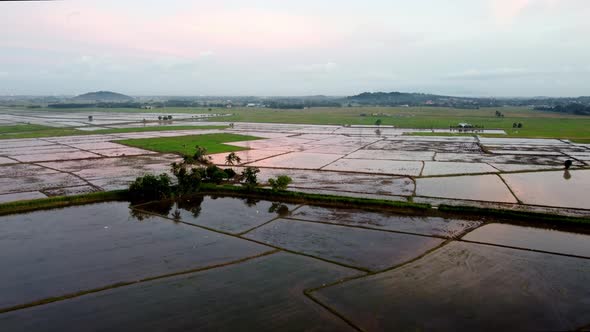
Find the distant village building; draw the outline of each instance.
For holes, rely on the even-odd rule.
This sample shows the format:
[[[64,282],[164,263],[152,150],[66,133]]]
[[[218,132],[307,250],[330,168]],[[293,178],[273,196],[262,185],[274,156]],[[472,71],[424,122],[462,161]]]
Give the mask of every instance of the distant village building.
[[[248,107],[255,107],[258,105],[254,103],[249,103],[245,106]]]

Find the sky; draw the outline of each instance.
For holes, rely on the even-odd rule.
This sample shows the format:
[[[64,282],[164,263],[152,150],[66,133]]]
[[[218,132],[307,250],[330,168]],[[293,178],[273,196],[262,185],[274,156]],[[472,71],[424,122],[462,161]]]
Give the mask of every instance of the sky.
[[[224,0],[209,1],[191,0],[63,0],[38,2],[0,1],[0,95],[75,95],[90,91],[107,90],[136,95],[255,95],[260,96],[351,95],[367,91],[390,91],[421,92],[467,96],[590,96],[590,0],[356,0],[252,0],[246,1]]]

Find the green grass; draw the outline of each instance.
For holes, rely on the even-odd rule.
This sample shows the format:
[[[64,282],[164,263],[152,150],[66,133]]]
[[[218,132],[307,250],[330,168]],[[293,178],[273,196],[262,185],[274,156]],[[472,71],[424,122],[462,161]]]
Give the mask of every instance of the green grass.
[[[0,126],[0,134],[17,133],[18,133],[43,130],[50,128],[45,126],[32,124],[20,124],[16,125],[8,125]]]
[[[125,128],[117,128],[101,130],[97,130],[92,132],[94,134],[110,134],[123,133],[144,132],[159,131],[182,130],[201,130],[222,129],[226,129],[228,126],[215,126],[211,125],[207,126],[159,126],[147,127]]]
[[[365,125],[374,125],[377,119],[381,119],[383,126],[394,126],[402,128],[410,128],[429,129],[433,128],[446,129],[461,122],[465,122],[483,126],[487,129],[504,129],[510,137],[547,138],[557,138],[581,140],[586,143],[590,138],[590,116],[580,116],[549,112],[536,111],[525,107],[513,107],[470,109],[459,109],[436,107],[359,107],[323,108],[319,107],[302,110],[283,110],[263,108],[214,108],[210,111],[206,108],[170,108],[149,110],[133,109],[107,109],[111,112],[138,113],[153,113],[155,118],[159,114],[180,113],[186,113],[190,114],[205,113],[226,114],[230,115],[222,118],[211,118],[210,121],[276,123],[300,124]],[[88,111],[105,111],[105,109],[74,109],[70,110],[58,110],[62,113]],[[523,123],[524,127],[520,129],[513,129],[512,123]],[[502,118],[495,117],[496,110],[501,112],[506,116]],[[53,109],[39,109],[52,112],[58,112]]]
[[[261,138],[251,136],[223,133],[219,134],[211,134],[157,138],[135,139],[116,141],[118,143],[149,150],[166,153],[173,153],[189,155],[194,154],[196,145],[206,148],[208,154],[245,150],[245,148],[234,146],[224,144],[224,143],[241,141],[256,140]]]
[[[442,133],[422,132],[414,132],[410,133],[404,133],[404,136],[437,136],[456,137],[472,137],[476,134],[462,133]]]
[[[396,107],[354,107],[352,108],[314,108],[306,110],[237,109],[227,110],[221,110],[217,112],[230,112],[234,115],[224,118],[225,121],[235,121],[316,124],[327,124],[340,125],[344,124],[361,125],[374,125],[376,120],[381,119],[383,126],[393,126],[401,128],[433,129],[447,129],[462,122],[483,126],[487,129],[501,129],[506,131],[508,137],[547,138],[579,139],[590,140],[590,116],[578,116],[536,111],[526,108],[491,108],[475,110],[469,110],[445,108],[421,107],[402,108]],[[505,114],[504,118],[495,117],[496,109]],[[513,128],[514,122],[524,124],[522,129]],[[361,112],[368,116],[360,116]],[[380,114],[373,117],[373,113]]]
[[[161,126],[145,127],[104,129],[93,131],[88,131],[78,130],[74,128],[60,128],[37,125],[22,124],[22,125],[0,126],[0,139],[9,139],[32,138],[51,137],[72,136],[83,135],[106,134],[128,133],[141,132],[161,131],[166,130],[170,131],[175,130],[196,130],[219,129],[224,129],[228,127],[224,126],[186,126],[181,125],[175,126]]]
[[[274,191],[270,189],[262,188],[246,189],[245,187],[230,185],[217,185],[206,183],[201,185],[200,194],[221,194],[233,196],[253,197],[262,199],[279,200],[283,202],[318,205],[327,205],[335,207],[349,208],[354,207],[366,210],[383,209],[395,209],[400,212],[403,209],[409,209],[416,213],[423,213],[428,211],[432,208],[430,204],[401,201],[396,201],[331,195],[305,193],[293,191]]]
[[[106,201],[125,200],[127,199],[127,190],[121,190],[117,191],[100,192],[71,196],[66,196],[46,198],[30,200],[12,202],[0,204],[0,215],[14,214],[46,209],[60,208],[70,206],[81,205]]]
[[[439,206],[438,210],[444,212],[462,214],[468,214],[480,216],[484,216],[520,220],[527,221],[532,223],[547,222],[563,222],[577,224],[590,224],[590,219],[581,217],[572,217],[543,213],[522,211],[518,211],[503,209],[484,208],[468,206],[461,206],[443,205],[445,204]]]
[[[89,134],[85,132],[77,130],[73,128],[60,128],[37,125],[17,125],[13,126],[0,126],[0,139],[11,139],[28,138],[51,137],[63,136],[80,135]]]

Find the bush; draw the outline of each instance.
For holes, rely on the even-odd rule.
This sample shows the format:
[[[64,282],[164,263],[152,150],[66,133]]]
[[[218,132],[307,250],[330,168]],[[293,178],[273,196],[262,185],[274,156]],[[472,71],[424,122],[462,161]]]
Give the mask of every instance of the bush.
[[[273,191],[282,191],[286,190],[289,184],[291,184],[292,180],[289,176],[283,175],[279,176],[278,176],[276,180],[271,178],[268,181],[271,186]]]
[[[231,179],[235,178],[237,174],[236,173],[233,169],[229,168],[225,169],[222,171],[224,172],[227,179]]]
[[[207,164],[209,161],[206,156],[207,152],[207,149],[196,144],[195,149],[196,150],[193,156],[193,160],[199,162]]]
[[[214,165],[212,165],[206,168],[206,180],[207,182],[211,182],[216,184],[220,184],[226,177],[226,173],[218,167]]]
[[[248,189],[252,189],[256,187],[258,184],[257,174],[261,171],[257,168],[253,167],[246,167],[242,174],[243,181],[245,181],[241,184]]]
[[[187,167],[187,164],[183,163],[180,164],[174,163],[172,165],[172,172],[177,179],[178,185],[178,190],[179,194],[187,194],[192,193],[198,191],[203,180],[206,176],[206,171],[202,168],[191,168],[190,171]]]
[[[170,197],[172,191],[171,188],[171,182],[170,177],[166,174],[162,174],[158,176],[149,174],[137,178],[129,187],[129,193],[131,200],[136,201],[161,200]]]

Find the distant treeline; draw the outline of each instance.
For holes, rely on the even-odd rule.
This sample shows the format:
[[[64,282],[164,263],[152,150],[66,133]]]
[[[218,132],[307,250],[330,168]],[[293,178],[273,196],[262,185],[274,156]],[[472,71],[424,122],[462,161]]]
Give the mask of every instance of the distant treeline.
[[[572,114],[579,115],[590,115],[590,105],[586,105],[575,103],[564,105],[557,105],[552,107],[546,106],[541,106],[535,107],[535,110],[544,111],[550,111],[555,112]]]
[[[367,92],[354,96],[348,97],[348,102],[368,106],[404,106],[449,107],[467,109],[477,109],[481,107],[498,107],[502,105],[499,101],[494,99],[474,98],[466,98],[417,93],[387,92],[378,92],[374,93]]]
[[[49,108],[64,109],[89,108],[141,108],[144,104],[133,102],[115,102],[109,103],[106,102],[102,103],[67,103],[49,104],[48,106]]]
[[[222,103],[204,103],[184,101],[169,100],[171,101],[147,103],[127,102],[112,102],[90,103],[67,103],[49,104],[48,108],[65,109],[92,108],[139,108],[137,109],[146,108],[154,108],[177,107],[202,107],[206,106],[211,107],[225,107],[226,105]]]
[[[272,101],[265,103],[266,108],[283,109],[301,109],[315,107],[340,107],[343,105],[339,102],[331,101],[311,101],[293,102]]]

